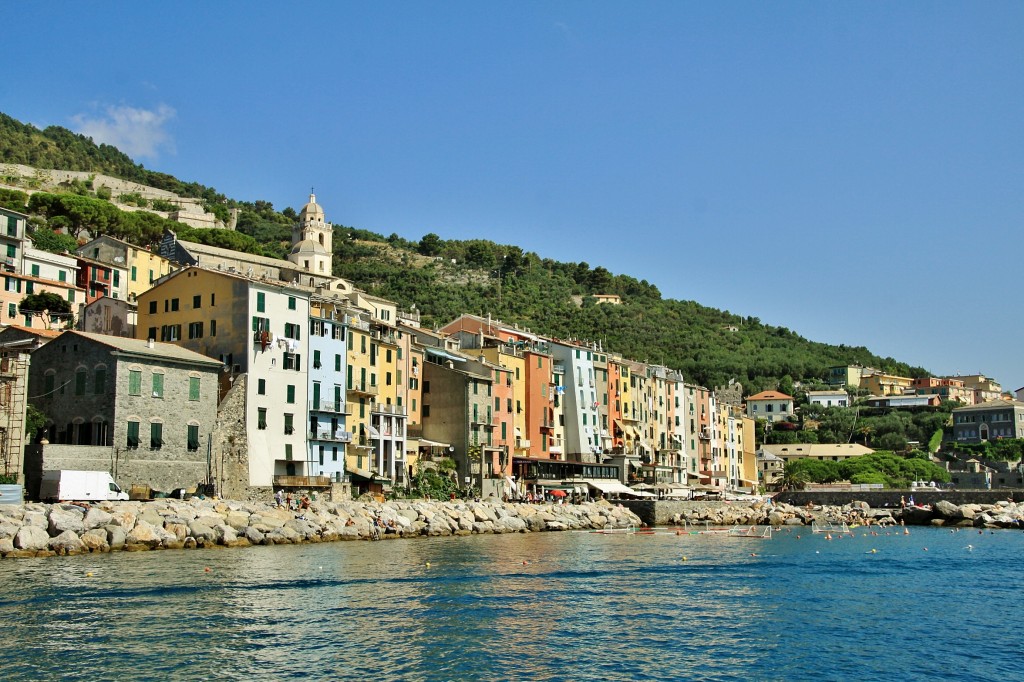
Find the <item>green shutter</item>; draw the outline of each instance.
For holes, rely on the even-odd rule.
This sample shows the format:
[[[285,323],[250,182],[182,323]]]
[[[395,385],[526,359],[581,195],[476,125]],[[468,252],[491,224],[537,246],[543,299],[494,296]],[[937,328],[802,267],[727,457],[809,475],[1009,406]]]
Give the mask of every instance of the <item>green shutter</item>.
[[[104,393],[105,389],[105,368],[98,368],[96,371],[94,386],[94,394],[100,395]]]
[[[86,374],[85,370],[79,370],[76,375],[75,395],[84,395],[85,391],[86,378]]]
[[[189,377],[189,401],[200,401],[200,377]]]
[[[287,403],[295,403],[295,385],[287,385]]]
[[[139,444],[139,422],[135,421],[129,421],[127,424],[127,436],[126,445],[130,448],[137,448]]]
[[[152,386],[154,397],[163,397],[164,391],[164,375],[159,373],[153,373]]]

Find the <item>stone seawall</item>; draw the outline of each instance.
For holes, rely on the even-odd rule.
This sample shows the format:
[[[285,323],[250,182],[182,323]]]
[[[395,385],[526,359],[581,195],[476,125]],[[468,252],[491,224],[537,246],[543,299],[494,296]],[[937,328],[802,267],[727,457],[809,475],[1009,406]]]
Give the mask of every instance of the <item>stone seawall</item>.
[[[932,504],[922,504],[914,493],[916,506],[897,506],[872,507],[867,501],[852,498],[843,504],[815,504],[813,500],[800,506],[792,505],[777,501],[758,501],[748,505],[732,502],[706,502],[626,501],[622,503],[636,514],[644,524],[652,526],[701,525],[729,526],[740,525],[802,526],[825,522],[850,524],[960,526],[984,528],[1024,528],[1024,502],[1012,502],[1005,496],[991,504],[968,502],[961,505],[943,498]]]
[[[413,537],[572,530],[593,530],[639,526],[641,520],[626,508],[604,502],[576,505],[544,505],[492,502],[401,500],[383,502],[314,503],[308,510],[294,511],[264,503],[250,503],[194,498],[188,501],[162,499],[146,502],[103,502],[92,504],[29,504],[0,508],[0,555],[10,558],[40,557],[114,551],[136,551],[156,549],[187,549],[212,546],[242,546],[354,540],[376,540]]]

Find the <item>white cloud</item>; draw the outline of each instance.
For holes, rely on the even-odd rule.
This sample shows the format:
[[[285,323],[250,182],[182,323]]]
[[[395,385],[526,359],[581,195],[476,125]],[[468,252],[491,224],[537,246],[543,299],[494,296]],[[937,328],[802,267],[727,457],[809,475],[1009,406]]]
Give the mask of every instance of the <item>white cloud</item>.
[[[108,106],[105,110],[105,116],[91,117],[85,114],[79,114],[71,118],[78,127],[77,132],[92,138],[97,144],[104,143],[112,145],[133,158],[144,157],[156,159],[161,148],[173,153],[174,149],[173,140],[164,127],[177,114],[172,107],[161,104],[154,111],[126,106]]]

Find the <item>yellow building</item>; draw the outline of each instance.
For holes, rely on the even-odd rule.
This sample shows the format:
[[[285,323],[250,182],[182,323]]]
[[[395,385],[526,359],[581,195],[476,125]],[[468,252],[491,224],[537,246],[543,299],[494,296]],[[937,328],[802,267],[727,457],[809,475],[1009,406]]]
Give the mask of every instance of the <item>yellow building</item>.
[[[879,396],[902,395],[906,390],[913,388],[914,380],[911,378],[885,374],[880,372],[873,372],[862,377],[860,384],[860,388],[868,390],[873,395]]]
[[[105,235],[96,238],[77,249],[76,253],[91,259],[125,268],[127,275],[127,292],[129,300],[136,300],[139,295],[150,288],[158,279],[173,272],[175,268],[171,262],[157,254],[125,241]]]

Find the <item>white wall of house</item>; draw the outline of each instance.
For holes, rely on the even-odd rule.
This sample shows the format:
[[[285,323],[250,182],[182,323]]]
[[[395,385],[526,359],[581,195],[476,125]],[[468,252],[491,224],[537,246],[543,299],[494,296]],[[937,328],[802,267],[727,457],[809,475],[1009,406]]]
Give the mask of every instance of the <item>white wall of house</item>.
[[[249,441],[250,486],[273,486],[275,476],[291,475],[310,476],[309,450],[306,436],[308,429],[309,299],[298,290],[283,290],[277,286],[252,283],[249,288],[247,310],[250,321],[255,317],[269,321],[270,341],[264,350],[255,340],[251,345],[246,403],[246,418]],[[260,409],[266,409],[266,428],[259,427]],[[286,415],[291,415],[292,433],[285,433]],[[259,310],[261,298],[263,310]]]

